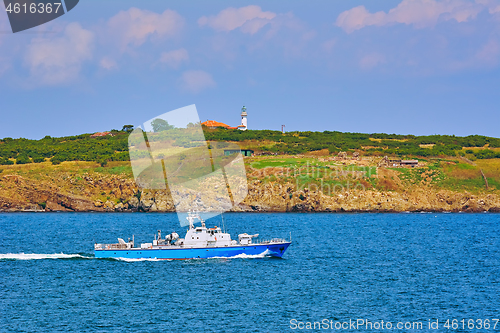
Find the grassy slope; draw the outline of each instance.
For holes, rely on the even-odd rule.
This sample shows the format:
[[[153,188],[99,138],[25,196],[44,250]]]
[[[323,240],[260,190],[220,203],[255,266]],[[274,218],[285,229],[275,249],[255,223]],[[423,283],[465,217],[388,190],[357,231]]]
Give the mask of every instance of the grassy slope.
[[[367,188],[382,190],[404,190],[415,186],[420,187],[424,186],[438,190],[442,189],[456,191],[467,191],[477,193],[486,191],[485,183],[480,171],[482,169],[489,182],[489,191],[494,192],[500,190],[500,159],[478,160],[474,165],[466,164],[454,158],[428,159],[425,166],[413,169],[405,168],[389,168],[390,172],[386,172],[377,175],[377,170],[374,165],[375,159],[369,166],[349,165],[343,165],[337,161],[320,162],[315,158],[292,158],[274,157],[256,158],[248,160],[249,165],[256,170],[249,174],[250,179],[260,179],[264,181],[272,181],[285,182],[290,181],[300,184],[341,184],[345,186],[347,182],[354,184],[361,184]],[[271,170],[266,172],[261,170]],[[360,178],[360,173],[364,174]]]
[[[312,190],[318,189],[333,195],[347,188],[362,188],[383,191],[404,191],[419,187],[437,191],[442,190],[476,193],[500,193],[500,160],[482,160],[473,165],[461,163],[455,159],[430,160],[425,167],[410,169],[402,168],[378,169],[373,166],[346,165],[338,161],[321,161],[314,157],[295,158],[291,156],[283,157],[254,157],[245,159],[249,182],[259,180],[265,183],[292,184],[300,189],[308,186]],[[117,203],[127,199],[115,192],[117,178],[132,182],[133,176],[129,162],[110,162],[105,168],[94,162],[64,162],[58,165],[46,162],[39,164],[4,166],[0,167],[0,196],[7,197],[19,196],[14,184],[5,182],[3,176],[16,175],[33,181],[40,188],[55,188],[62,193],[88,197],[94,200],[110,201]],[[98,185],[90,186],[85,177],[107,182],[106,186]],[[481,168],[488,178],[490,189],[486,190],[484,181],[480,173]]]
[[[53,190],[65,194],[89,197],[95,200],[99,199],[103,201],[110,200],[117,202],[121,201],[119,196],[114,194],[112,188],[116,185],[112,182],[101,182],[110,178],[117,179],[133,179],[132,169],[129,162],[110,162],[106,167],[101,167],[98,163],[92,162],[64,162],[57,165],[53,165],[49,162],[43,162],[43,163],[19,165],[0,166],[0,196],[9,198],[18,199],[19,193],[17,187],[9,181],[11,176],[19,176],[33,184],[38,189]],[[92,186],[85,178],[88,177],[100,182]]]
[[[500,152],[500,148],[490,148],[489,143],[482,147],[472,147],[471,143],[487,141],[497,145],[499,139],[479,137],[464,138],[446,137],[419,137],[378,134],[368,138],[362,138],[367,134],[343,133],[333,134],[345,141],[356,140],[356,136],[360,136],[362,140],[380,145],[377,152],[367,149],[356,149],[363,157],[361,161],[342,161],[334,160],[335,152],[317,145],[314,140],[329,137],[329,133],[317,133],[307,132],[282,134],[275,131],[224,132],[224,130],[209,130],[206,134],[208,138],[222,140],[226,136],[227,141],[235,142],[243,148],[265,151],[270,147],[283,145],[282,140],[289,140],[288,146],[298,145],[309,151],[299,154],[287,154],[275,156],[258,156],[245,159],[249,179],[280,183],[292,183],[299,187],[313,184],[318,187],[327,186],[333,188],[337,185],[353,187],[359,185],[367,189],[403,191],[414,186],[457,191],[486,192],[485,183],[480,170],[486,175],[491,192],[500,191],[500,159],[476,159],[476,153],[489,149],[495,152]],[[7,189],[1,180],[4,175],[18,175],[48,187],[53,186],[68,194],[78,194],[84,191],[93,198],[104,200],[108,199],[117,200],[110,191],[101,191],[97,188],[89,189],[88,182],[84,180],[84,176],[109,177],[132,180],[133,176],[129,162],[111,161],[103,167],[99,160],[86,162],[74,161],[55,164],[48,162],[51,150],[60,155],[75,153],[69,148],[78,147],[78,139],[87,147],[82,150],[90,159],[89,150],[100,149],[112,156],[123,153],[123,143],[127,138],[126,133],[117,133],[114,138],[109,137],[90,139],[88,134],[69,138],[48,138],[36,141],[30,140],[0,140],[0,148],[15,148],[22,154],[24,144],[34,153],[41,146],[47,155],[47,162],[18,165],[0,165],[0,195],[7,196],[12,189]],[[411,142],[429,150],[440,144],[449,145],[455,142],[466,142],[468,146],[456,152],[455,156],[425,157],[411,155],[424,162],[424,166],[416,169],[394,168],[376,170],[377,163],[385,153],[399,149],[382,146],[391,142],[401,144]],[[468,163],[456,155],[463,155],[474,162]],[[188,148],[176,147],[181,151]],[[255,139],[260,134],[263,138]]]

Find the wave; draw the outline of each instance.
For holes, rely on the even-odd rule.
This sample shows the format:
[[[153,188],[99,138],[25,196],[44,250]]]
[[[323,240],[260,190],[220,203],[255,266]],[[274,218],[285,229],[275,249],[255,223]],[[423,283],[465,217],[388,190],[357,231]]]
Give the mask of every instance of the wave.
[[[239,254],[234,256],[228,257],[212,257],[209,259],[235,259],[239,258],[244,259],[255,259],[264,258],[270,255],[270,251],[266,249],[265,251],[260,254],[252,255],[243,254]]]
[[[72,259],[76,258],[87,259],[94,258],[89,256],[84,256],[80,254],[67,254],[61,253],[57,254],[45,254],[27,253],[29,254],[23,253],[16,253],[18,254],[10,253],[5,254],[0,254],[0,260],[29,260],[52,259]]]
[[[241,254],[233,256],[227,257],[218,256],[207,258],[198,258],[184,259],[187,260],[199,260],[222,259],[253,259],[264,258],[270,255],[269,249],[263,252],[264,253],[253,255]],[[120,261],[130,262],[153,261],[178,261],[175,259],[168,259],[146,258],[126,258],[121,257],[117,258],[101,258],[104,259],[110,259]]]
[[[62,253],[48,254],[24,253],[9,253],[5,254],[0,254],[0,260],[31,260],[54,259],[89,259],[112,260],[128,262],[155,261],[174,261],[171,259],[143,258],[125,258],[121,257],[117,258],[95,258],[94,256],[78,254],[66,254]],[[200,258],[186,259],[189,260],[196,260],[219,259],[256,259],[268,257],[270,253],[268,249],[260,254],[251,255],[245,254],[239,254],[234,256],[226,257],[219,256],[207,258]]]
[[[101,259],[108,259],[120,261],[129,262],[133,262],[150,261],[173,261],[169,259],[145,258],[128,258],[118,257],[116,258],[98,258]]]

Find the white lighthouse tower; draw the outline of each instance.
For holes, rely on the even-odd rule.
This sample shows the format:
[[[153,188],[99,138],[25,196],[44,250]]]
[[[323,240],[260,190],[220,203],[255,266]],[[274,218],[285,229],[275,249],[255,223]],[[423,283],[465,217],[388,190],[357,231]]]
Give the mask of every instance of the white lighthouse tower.
[[[247,115],[246,108],[244,105],[242,108],[241,117],[242,117],[241,121],[241,125],[237,127],[241,130],[247,130]]]

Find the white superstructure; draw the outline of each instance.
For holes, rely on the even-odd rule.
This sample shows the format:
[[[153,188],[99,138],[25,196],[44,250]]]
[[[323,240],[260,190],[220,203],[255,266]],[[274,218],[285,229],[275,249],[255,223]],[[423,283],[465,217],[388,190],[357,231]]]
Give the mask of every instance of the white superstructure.
[[[189,228],[184,239],[179,239],[179,245],[184,245],[184,247],[205,247],[214,246],[218,247],[231,245],[231,237],[229,233],[224,233],[220,228],[216,226],[213,228],[206,228],[205,221],[201,219],[199,215],[195,213],[189,213],[187,219],[189,223]],[[195,220],[199,220],[201,222],[201,226],[196,227],[194,226]]]

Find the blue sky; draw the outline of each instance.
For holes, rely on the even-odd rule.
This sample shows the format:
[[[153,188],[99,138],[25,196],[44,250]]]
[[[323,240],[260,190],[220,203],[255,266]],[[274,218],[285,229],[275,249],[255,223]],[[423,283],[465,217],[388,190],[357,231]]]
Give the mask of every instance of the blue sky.
[[[23,33],[11,34],[3,7],[0,13],[0,137],[21,137],[37,139],[46,135],[63,136],[121,128],[125,124],[139,124],[160,114],[195,103],[202,120],[217,120],[233,126],[238,125],[241,105],[247,105],[249,129],[279,129],[320,131],[329,130],[370,133],[484,135],[500,137],[500,0],[467,0],[337,1],[155,1],[108,0],[104,1],[82,1],[72,11],[56,20]]]

